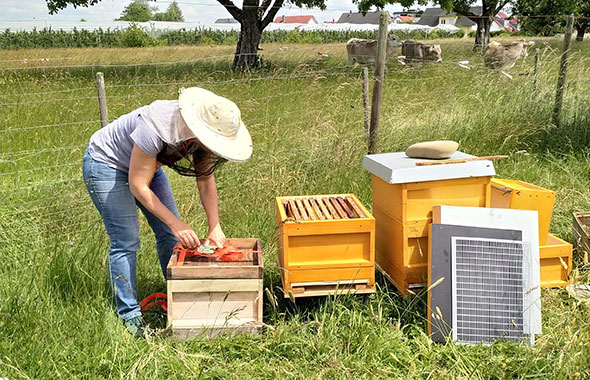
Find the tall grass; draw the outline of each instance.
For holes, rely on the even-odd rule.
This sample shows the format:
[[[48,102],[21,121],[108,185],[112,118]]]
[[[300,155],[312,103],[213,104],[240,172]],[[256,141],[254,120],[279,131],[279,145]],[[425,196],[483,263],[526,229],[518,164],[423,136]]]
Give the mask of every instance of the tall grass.
[[[368,207],[371,203],[370,175],[360,167],[367,148],[364,136],[360,68],[346,68],[344,45],[303,45],[269,44],[265,46],[265,69],[249,74],[235,74],[230,71],[231,48],[161,47],[146,49],[79,49],[2,51],[4,62],[42,54],[72,58],[51,65],[94,65],[90,67],[39,68],[22,70],[20,65],[0,72],[0,317],[0,378],[191,378],[400,379],[581,378],[590,377],[590,310],[560,289],[542,291],[543,333],[533,348],[503,341],[487,347],[431,343],[425,332],[425,294],[403,299],[386,280],[379,277],[377,293],[369,296],[304,299],[294,303],[282,296],[275,258],[277,250],[273,197],[284,195],[355,192]],[[175,98],[179,88],[199,84],[238,103],[254,140],[254,154],[246,164],[225,164],[217,174],[221,219],[226,236],[262,238],[265,266],[264,334],[257,336],[234,336],[178,342],[162,333],[145,341],[131,338],[111,309],[105,264],[108,241],[99,217],[88,197],[81,178],[81,158],[90,135],[99,128],[93,76],[95,71],[105,71],[110,119],[157,99]],[[571,239],[571,211],[590,209],[590,161],[587,145],[588,46],[574,44],[562,129],[557,130],[550,122],[559,53],[557,40],[550,40],[542,55],[538,98],[532,99],[532,75],[532,58],[528,58],[513,68],[514,81],[482,69],[482,58],[471,52],[471,41],[442,41],[444,64],[409,67],[390,62],[385,83],[380,142],[381,151],[398,151],[419,140],[446,138],[458,140],[462,150],[476,155],[509,154],[511,158],[496,162],[498,176],[525,180],[558,191],[551,229],[558,236]],[[138,255],[138,290],[140,298],[165,288],[155,253],[153,234],[141,220],[142,246]],[[203,236],[207,225],[193,181],[168,172],[182,217]],[[207,56],[207,60],[163,65],[113,66],[105,65],[189,60],[190,56]],[[153,327],[162,328],[166,325],[162,313],[152,312],[146,316]],[[588,281],[587,268],[576,258],[575,281]],[[473,70],[460,69],[456,61],[470,59]],[[329,58],[317,58],[317,51],[328,52]]]

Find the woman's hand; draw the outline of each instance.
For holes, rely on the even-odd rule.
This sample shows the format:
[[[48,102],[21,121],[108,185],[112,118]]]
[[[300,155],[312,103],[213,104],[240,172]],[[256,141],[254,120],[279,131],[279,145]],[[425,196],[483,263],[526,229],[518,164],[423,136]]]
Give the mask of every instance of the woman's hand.
[[[217,223],[215,227],[210,231],[208,236],[204,244],[207,245],[213,245],[220,248],[225,246],[226,238],[221,228],[219,223]]]
[[[200,244],[199,238],[195,232],[190,225],[178,219],[170,226],[172,232],[179,242],[183,247],[189,249],[193,249],[197,248]]]

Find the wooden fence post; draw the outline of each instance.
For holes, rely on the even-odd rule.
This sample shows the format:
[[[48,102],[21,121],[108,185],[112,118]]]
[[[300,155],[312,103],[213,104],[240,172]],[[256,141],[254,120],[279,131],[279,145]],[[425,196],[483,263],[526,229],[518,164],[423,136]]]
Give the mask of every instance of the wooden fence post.
[[[560,65],[557,86],[555,102],[552,120],[553,124],[559,127],[560,123],[563,101],[563,96],[565,88],[569,53],[573,27],[574,16],[572,13],[568,18],[565,32],[563,48]]]
[[[537,48],[535,49],[534,68],[533,86],[532,95],[532,99],[536,99],[538,92],[538,86],[539,66],[539,56],[540,50],[541,49]]]
[[[378,135],[379,127],[382,92],[386,59],[387,35],[387,29],[389,21],[389,13],[382,11],[380,17],[378,40],[378,48],[375,65],[375,75],[371,111],[371,115],[369,135],[369,154],[375,154],[378,150]]]
[[[108,118],[108,113],[106,101],[106,96],[105,87],[104,76],[102,72],[96,72],[96,83],[98,95],[98,99],[100,115],[101,127],[105,127],[109,123]]]
[[[363,71],[363,88],[362,86],[363,94],[364,117],[364,121],[365,137],[367,142],[369,141],[370,127],[370,117],[369,94],[369,83],[368,68],[364,66]]]

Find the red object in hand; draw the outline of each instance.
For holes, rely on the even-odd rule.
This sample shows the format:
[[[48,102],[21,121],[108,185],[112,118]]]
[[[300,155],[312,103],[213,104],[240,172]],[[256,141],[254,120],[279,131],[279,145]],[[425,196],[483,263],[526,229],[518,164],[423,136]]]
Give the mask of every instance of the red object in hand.
[[[218,251],[220,254],[219,259],[223,261],[236,261],[242,259],[244,256],[242,252],[237,250],[236,247],[232,246],[225,246],[222,248],[220,248],[216,250],[216,254]]]

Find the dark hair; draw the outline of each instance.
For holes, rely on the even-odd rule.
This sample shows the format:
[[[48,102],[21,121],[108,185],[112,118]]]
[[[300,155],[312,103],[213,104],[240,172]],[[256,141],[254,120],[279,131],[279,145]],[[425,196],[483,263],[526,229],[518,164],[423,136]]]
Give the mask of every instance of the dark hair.
[[[163,148],[157,156],[157,161],[171,168],[179,174],[185,176],[204,177],[211,176],[214,172],[216,168],[227,161],[208,150],[196,140],[188,140],[175,145],[168,144]]]

